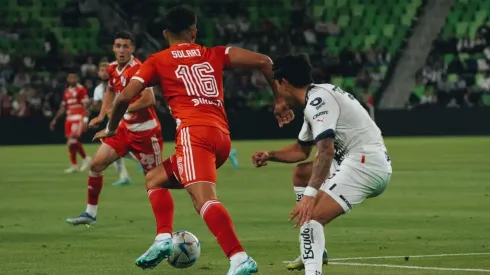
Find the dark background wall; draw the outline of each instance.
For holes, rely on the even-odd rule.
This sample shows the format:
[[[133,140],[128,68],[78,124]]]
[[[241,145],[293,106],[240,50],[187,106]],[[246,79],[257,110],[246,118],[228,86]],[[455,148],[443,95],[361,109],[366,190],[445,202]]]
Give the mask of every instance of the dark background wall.
[[[490,108],[472,108],[470,109],[428,109],[377,111],[375,115],[376,122],[383,132],[383,136],[419,136],[462,135],[490,135]],[[228,114],[233,140],[248,139],[292,139],[296,138],[303,121],[302,114],[298,113],[294,123],[283,128],[279,128],[274,117],[270,112],[262,111],[253,112],[249,111]],[[0,145],[45,144],[65,143],[63,131],[64,121],[60,118],[55,131],[51,132],[49,128],[50,119],[42,117],[34,118],[21,118],[9,117],[0,119]],[[175,123],[169,115],[164,115],[160,117],[162,123],[164,138],[168,141],[173,140],[175,132]],[[84,142],[89,142],[96,131],[90,129],[83,137]]]

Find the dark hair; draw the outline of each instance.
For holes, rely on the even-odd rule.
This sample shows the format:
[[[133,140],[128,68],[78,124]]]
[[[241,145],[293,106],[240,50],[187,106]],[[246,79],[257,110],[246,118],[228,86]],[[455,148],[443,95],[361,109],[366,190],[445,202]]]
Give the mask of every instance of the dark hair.
[[[296,88],[300,88],[305,86],[313,82],[313,79],[311,74],[312,68],[308,56],[305,54],[300,54],[298,55],[288,55],[281,57],[277,58],[274,62],[273,68],[274,72],[274,79],[280,81],[284,78]]]
[[[195,12],[190,8],[186,6],[175,6],[167,11],[164,17],[165,29],[171,33],[178,34],[188,29],[195,24],[197,20]]]
[[[135,39],[132,33],[128,31],[120,31],[116,33],[114,37],[114,41],[116,39],[125,39],[130,40],[133,45],[135,44]]]

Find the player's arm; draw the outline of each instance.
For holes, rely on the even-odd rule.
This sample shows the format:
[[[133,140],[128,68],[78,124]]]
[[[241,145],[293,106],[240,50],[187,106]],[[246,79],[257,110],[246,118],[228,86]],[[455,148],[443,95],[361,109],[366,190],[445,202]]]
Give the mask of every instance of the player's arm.
[[[153,88],[149,87],[151,88],[147,88],[142,92],[142,96],[135,102],[129,105],[128,109],[126,110],[129,112],[135,112],[142,109],[152,106],[156,104],[155,94],[154,96]]]
[[[116,130],[119,123],[123,117],[125,113],[128,108],[130,103],[133,98],[143,92],[145,88],[144,84],[139,80],[131,79],[128,85],[124,89],[120,95],[115,99],[112,114],[107,125],[106,134],[113,134]]]
[[[113,88],[109,86],[107,86],[103,97],[102,104],[98,117],[99,119],[103,120],[108,113],[112,106],[112,104],[114,101],[115,96],[115,92]]]
[[[302,143],[298,140],[298,141],[279,150],[275,150],[266,152],[268,156],[267,160],[275,162],[290,163],[294,163],[306,160],[309,157],[312,150],[312,145],[309,145]]]
[[[240,68],[257,69],[261,71],[271,88],[272,89],[275,103],[274,113],[279,123],[280,127],[291,122],[294,118],[294,114],[286,104],[285,100],[279,94],[277,86],[275,84],[273,76],[273,63],[269,56],[258,53],[241,48],[233,47],[226,48],[231,68]]]
[[[52,131],[55,127],[57,120],[66,113],[66,107],[64,102],[63,101],[60,105],[60,107],[57,112],[55,116],[52,120],[50,124],[50,128]]]
[[[316,193],[323,183],[328,175],[335,153],[334,145],[336,125],[340,114],[340,107],[334,97],[327,92],[321,95],[319,93],[311,95],[305,109],[305,119],[310,124],[312,135],[317,148],[317,153],[313,161],[312,174],[307,188],[308,192],[305,191],[305,196],[316,196]]]

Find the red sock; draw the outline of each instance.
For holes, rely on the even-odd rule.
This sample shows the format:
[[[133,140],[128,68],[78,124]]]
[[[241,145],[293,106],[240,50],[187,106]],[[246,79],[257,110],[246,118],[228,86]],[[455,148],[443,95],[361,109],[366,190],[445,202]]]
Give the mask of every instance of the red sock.
[[[101,191],[103,183],[103,178],[102,173],[98,174],[91,171],[90,171],[89,175],[88,184],[88,204],[93,205],[98,205],[98,201]]]
[[[76,144],[77,146],[77,151],[84,160],[86,158],[86,154],[84,149],[82,143],[81,144],[78,140]]]
[[[229,214],[223,205],[217,200],[210,200],[203,204],[200,210],[200,214],[206,223],[209,229],[213,234],[221,246],[223,251],[228,258],[239,252],[243,252],[244,250],[235,232],[234,228],[233,223]]]
[[[172,230],[174,214],[174,202],[171,194],[169,190],[164,188],[156,188],[154,189],[150,189],[146,192],[148,192],[149,199],[151,203],[154,215],[156,220],[157,234],[167,233],[172,234]]]
[[[77,155],[77,148],[76,144],[70,144],[68,147],[69,154],[71,163],[74,167],[75,166],[77,165],[76,153]]]

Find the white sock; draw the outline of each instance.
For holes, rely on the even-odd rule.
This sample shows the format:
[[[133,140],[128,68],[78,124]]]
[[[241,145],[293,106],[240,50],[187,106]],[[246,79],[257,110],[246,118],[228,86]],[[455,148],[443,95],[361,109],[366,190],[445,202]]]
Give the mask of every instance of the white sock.
[[[296,187],[295,185],[294,190],[295,194],[296,192],[296,202],[299,202],[302,198],[305,191],[306,187]]]
[[[93,205],[87,204],[86,212],[91,216],[95,218],[97,214],[97,210],[98,206],[97,205]]]
[[[172,238],[172,235],[169,233],[160,233],[162,234],[158,234],[155,239],[155,241],[159,241],[167,239]]]
[[[323,227],[321,224],[314,220],[312,220],[302,225],[300,233],[300,248],[303,262],[305,266],[305,275],[322,275],[323,254],[325,245],[325,239]]]
[[[237,266],[241,264],[242,263],[247,260],[248,256],[246,252],[239,252],[237,253],[236,253],[230,257],[230,264],[233,266]]]
[[[119,174],[121,180],[129,178],[129,176],[125,166],[124,160],[121,157],[114,162],[114,167],[115,165],[116,170]]]

